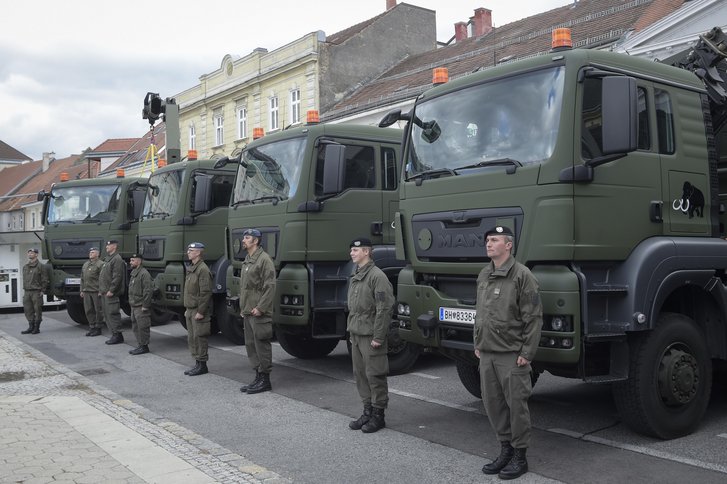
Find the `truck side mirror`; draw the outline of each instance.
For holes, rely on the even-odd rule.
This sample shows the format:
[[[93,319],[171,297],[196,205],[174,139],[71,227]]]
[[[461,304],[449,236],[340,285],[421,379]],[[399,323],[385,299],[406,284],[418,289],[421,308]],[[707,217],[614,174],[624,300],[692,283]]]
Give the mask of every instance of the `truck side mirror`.
[[[45,199],[48,195],[44,190],[42,190],[38,192],[37,197],[37,201],[40,202],[44,201]]]
[[[638,128],[637,105],[637,86],[634,78],[623,76],[609,76],[603,78],[602,87],[602,98],[603,102],[602,111],[602,139],[604,155],[623,154],[635,151],[637,147],[637,132]]]
[[[193,212],[198,213],[206,212],[211,209],[212,193],[212,178],[204,175],[197,175],[195,178],[195,190]]]
[[[343,190],[345,178],[345,146],[337,144],[329,144],[325,148],[323,183],[323,195],[331,195],[339,193]]]
[[[146,197],[146,189],[130,189],[129,193],[127,209],[127,221],[136,221],[140,219]]]

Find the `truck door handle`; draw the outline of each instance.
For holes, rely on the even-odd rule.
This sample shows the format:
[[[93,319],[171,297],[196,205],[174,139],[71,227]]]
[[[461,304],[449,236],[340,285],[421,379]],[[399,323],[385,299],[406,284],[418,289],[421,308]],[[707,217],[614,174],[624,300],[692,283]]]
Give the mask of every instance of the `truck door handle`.
[[[663,216],[662,211],[663,201],[651,201],[650,206],[650,221],[657,223],[663,223]]]
[[[379,221],[377,221],[371,223],[371,234],[374,235],[382,235],[383,233],[383,222]]]

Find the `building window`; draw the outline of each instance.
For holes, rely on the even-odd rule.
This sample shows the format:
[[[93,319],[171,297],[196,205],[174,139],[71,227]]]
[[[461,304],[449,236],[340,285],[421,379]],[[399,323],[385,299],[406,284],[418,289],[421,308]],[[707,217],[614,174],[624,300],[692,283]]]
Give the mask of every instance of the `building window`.
[[[35,229],[36,223],[36,214],[34,210],[32,213],[31,211],[31,228]]]
[[[223,114],[221,110],[215,112],[214,116],[215,138],[215,146],[220,146],[224,144],[224,118]]]
[[[247,111],[245,107],[238,107],[237,112],[238,137],[238,139],[242,139],[247,137],[246,132],[247,134]]]
[[[300,122],[300,111],[301,105],[300,92],[299,88],[291,91],[291,111],[290,109],[291,116],[290,123],[295,124]]]
[[[189,149],[191,150],[195,150],[196,148],[196,129],[193,123],[189,127]]]
[[[271,131],[279,129],[279,105],[277,95],[270,98],[269,104],[270,108],[269,117],[270,122],[269,127],[269,131]]]

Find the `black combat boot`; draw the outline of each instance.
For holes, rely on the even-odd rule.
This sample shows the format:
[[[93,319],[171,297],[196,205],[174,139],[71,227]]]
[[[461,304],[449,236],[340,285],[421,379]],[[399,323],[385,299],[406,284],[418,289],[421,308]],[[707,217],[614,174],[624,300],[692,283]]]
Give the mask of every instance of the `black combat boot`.
[[[198,361],[198,366],[193,369],[189,371],[188,375],[191,376],[196,376],[206,374],[208,373],[208,369],[207,366],[206,361]]]
[[[31,334],[34,328],[34,321],[30,321],[29,323],[28,321],[28,328],[25,330],[21,331],[21,334]]]
[[[497,474],[510,462],[513,457],[514,450],[509,441],[501,441],[501,451],[499,456],[492,462],[483,466],[482,471],[483,473],[488,475]]]
[[[272,390],[270,379],[270,375],[267,373],[260,372],[261,378],[256,384],[247,388],[247,394],[255,394]]]
[[[42,321],[35,321],[32,329],[31,334],[37,334],[39,333],[39,329],[41,322]]]
[[[526,448],[515,448],[513,457],[508,464],[499,472],[498,477],[503,480],[509,480],[517,478],[528,472],[528,464],[526,458]]]
[[[201,364],[201,361],[197,360],[195,366],[184,371],[185,376],[186,375],[188,375],[193,371],[197,371],[199,368]]]
[[[244,385],[240,388],[241,393],[245,393],[249,390],[248,389],[254,386],[259,382],[262,377],[260,372],[257,369],[255,378],[251,383]]]
[[[98,336],[102,334],[102,331],[100,327],[95,327],[97,328],[93,328],[85,335],[91,337]]]
[[[353,430],[360,430],[370,419],[372,412],[372,406],[369,404],[364,404],[363,414],[356,420],[349,422],[349,428]]]
[[[373,407],[371,415],[368,421],[361,427],[361,431],[365,433],[372,433],[377,431],[385,427],[385,412],[383,408]]]
[[[119,333],[114,332],[109,340],[108,340],[104,343],[108,345],[113,345],[123,343],[124,341],[123,334],[119,332]]]
[[[139,345],[139,346],[131,350],[129,350],[129,354],[133,355],[137,355],[149,353],[149,350],[148,345]]]

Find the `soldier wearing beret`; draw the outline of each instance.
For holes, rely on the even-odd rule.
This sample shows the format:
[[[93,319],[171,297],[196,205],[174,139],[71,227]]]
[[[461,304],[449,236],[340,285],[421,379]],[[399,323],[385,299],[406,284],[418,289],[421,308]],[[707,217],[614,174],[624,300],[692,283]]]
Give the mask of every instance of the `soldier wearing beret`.
[[[38,259],[38,248],[32,248],[27,251],[28,262],[23,267],[23,304],[25,316],[28,321],[28,328],[20,332],[23,334],[38,334],[42,318],[43,293],[48,291],[49,281],[49,277],[42,264]]]
[[[260,246],[261,232],[257,229],[246,229],[243,233],[242,244],[247,253],[242,265],[240,280],[240,308],[244,323],[245,346],[250,364],[256,373],[256,378],[248,385],[240,387],[241,393],[254,394],[271,390],[270,374],[272,370],[272,349],[271,342],[273,335],[272,317],[273,313],[273,299],[275,292],[275,268],[272,259]]]
[[[211,332],[212,294],[212,274],[203,259],[204,244],[197,242],[188,244],[187,253],[190,263],[186,268],[183,303],[185,307],[185,318],[188,335],[188,347],[196,362],[195,366],[185,371],[186,375],[193,376],[202,375],[208,373],[207,363],[208,359],[208,338]]]
[[[103,263],[99,258],[100,252],[98,247],[91,247],[89,250],[89,259],[83,264],[81,275],[81,297],[83,301],[86,318],[89,324],[89,330],[85,335],[91,337],[101,335],[102,328],[104,319],[101,301],[101,296],[99,296],[99,278]]]
[[[118,241],[113,239],[106,242],[106,250],[107,256],[103,264],[99,277],[99,294],[101,298],[104,317],[107,324],[112,333],[111,338],[105,342],[109,345],[119,344],[124,342],[120,311],[120,296],[124,294],[125,284],[126,266],[118,251]]]
[[[137,341],[137,347],[129,351],[129,354],[134,355],[144,354],[149,352],[148,346],[150,339],[151,316],[152,282],[149,272],[142,266],[143,260],[142,256],[138,254],[133,254],[130,259],[130,264],[132,269],[130,278],[128,295],[131,312],[132,329]]]
[[[357,389],[363,404],[363,414],[356,420],[350,422],[349,427],[353,430],[360,430],[365,433],[375,432],[385,427],[385,410],[388,404],[388,385],[387,381],[388,367],[388,334],[395,302],[392,285],[384,273],[372,261],[372,242],[366,238],[359,238],[350,243],[350,257],[356,267],[351,277],[348,292],[348,313],[347,327],[350,337],[353,368]]]
[[[514,260],[512,255],[513,243],[513,233],[510,228],[498,226],[485,233],[487,255],[491,261],[480,272],[477,281],[476,315],[474,329],[474,345],[479,364],[483,403],[492,427],[501,445],[500,455],[491,463],[485,465],[481,470],[486,474],[499,474],[500,479],[514,479],[529,471],[525,453],[529,444],[531,427],[528,400],[532,390],[531,379],[531,364],[538,346],[542,324],[542,310],[537,281],[528,268]]]

